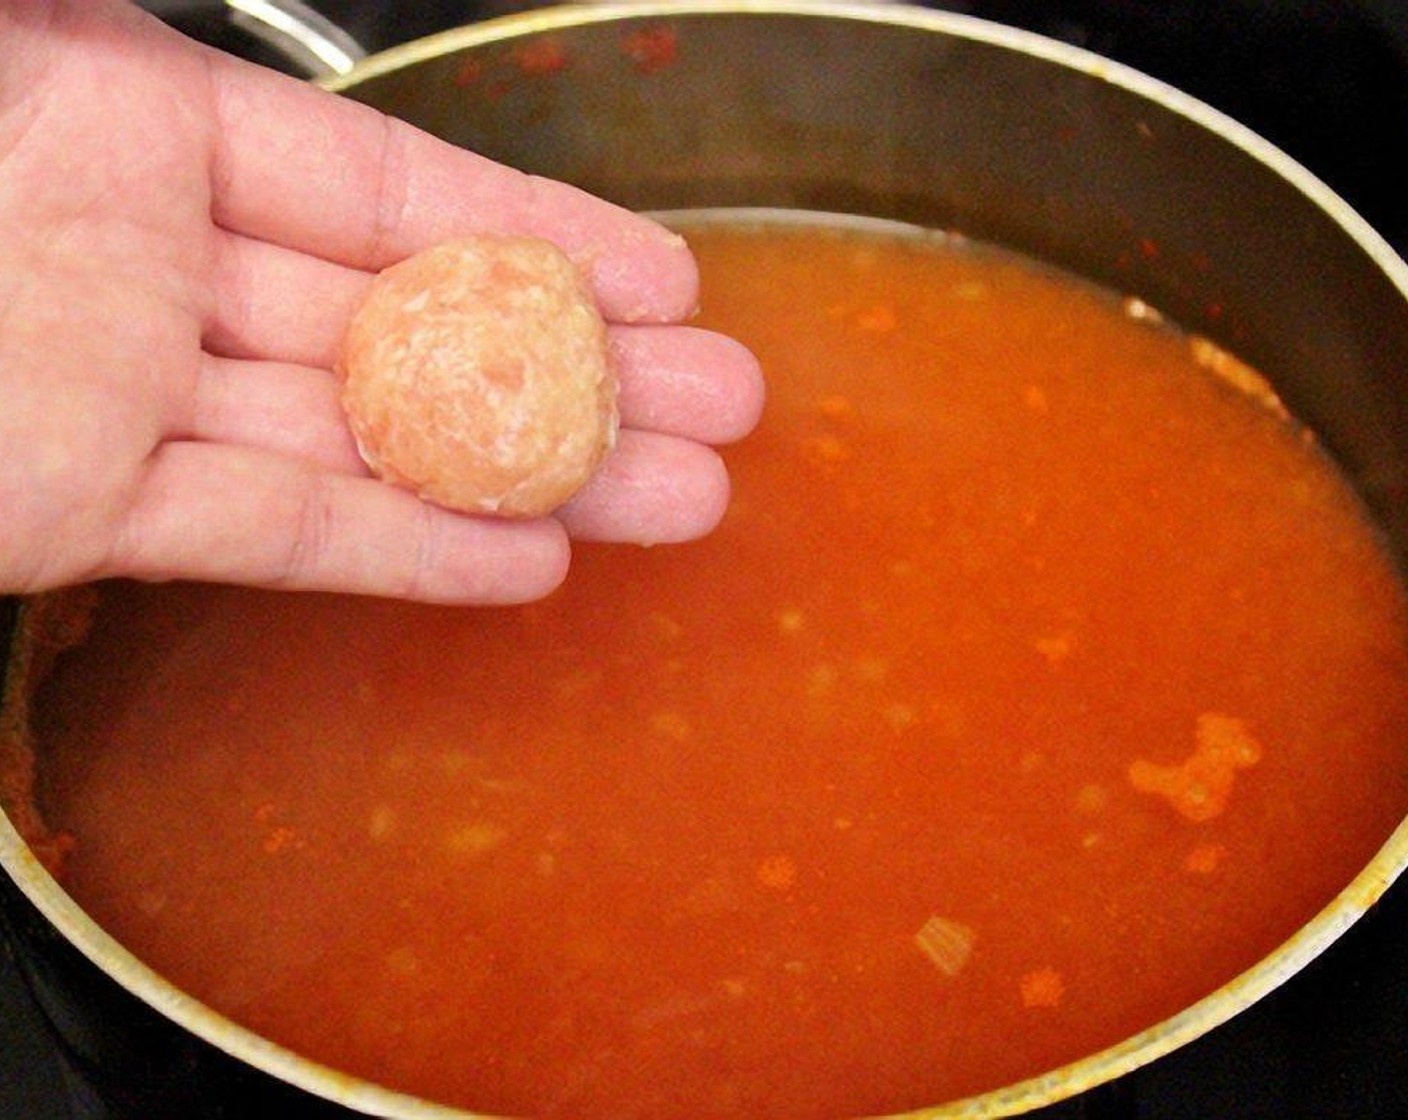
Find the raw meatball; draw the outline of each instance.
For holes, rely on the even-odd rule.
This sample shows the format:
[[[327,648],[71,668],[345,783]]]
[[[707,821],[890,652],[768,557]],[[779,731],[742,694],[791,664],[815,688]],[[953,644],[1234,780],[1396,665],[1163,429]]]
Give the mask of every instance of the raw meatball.
[[[364,459],[377,475],[440,505],[467,512],[531,518],[552,511],[584,484],[616,439],[616,382],[609,363],[605,326],[583,277],[566,255],[548,242],[533,238],[485,235],[446,242],[388,268],[377,277],[350,322],[338,362],[344,408]]]

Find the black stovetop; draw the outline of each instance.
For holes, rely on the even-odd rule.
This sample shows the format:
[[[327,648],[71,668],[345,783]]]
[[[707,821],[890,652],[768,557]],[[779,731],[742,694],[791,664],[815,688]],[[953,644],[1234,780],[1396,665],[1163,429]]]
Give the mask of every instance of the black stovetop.
[[[964,0],[936,5],[1029,28],[1124,61],[1214,104],[1260,132],[1324,178],[1408,257],[1408,0]],[[1045,1120],[1367,1120],[1408,1116],[1408,886],[1405,881],[1317,961],[1271,996],[1199,1041],[1105,1088],[1037,1114]],[[0,950],[0,1120],[54,1120],[93,1115],[70,1104],[48,1039],[7,954]],[[510,0],[373,3],[366,0],[314,0],[313,6],[340,21],[371,50],[523,5]]]

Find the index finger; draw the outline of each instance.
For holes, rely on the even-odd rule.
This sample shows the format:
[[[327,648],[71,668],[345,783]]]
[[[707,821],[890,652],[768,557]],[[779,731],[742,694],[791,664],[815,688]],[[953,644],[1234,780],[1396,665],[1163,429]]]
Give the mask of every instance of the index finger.
[[[694,312],[698,291],[697,268],[682,238],[655,223],[563,183],[527,175],[447,143],[373,109],[277,73],[218,54],[210,64],[217,125],[212,174],[212,217],[227,229],[356,268],[375,271],[439,241],[477,231],[534,235],[557,243],[590,277],[604,316],[624,322],[674,321]]]

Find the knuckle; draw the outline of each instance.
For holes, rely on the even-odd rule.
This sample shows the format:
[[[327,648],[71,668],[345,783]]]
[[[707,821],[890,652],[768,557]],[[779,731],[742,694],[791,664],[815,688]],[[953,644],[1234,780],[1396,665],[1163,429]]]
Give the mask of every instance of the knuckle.
[[[275,580],[276,586],[297,587],[312,587],[324,581],[336,522],[335,504],[326,482],[321,478],[315,477],[301,495],[294,519],[294,529],[280,575]]]
[[[384,116],[382,120],[382,135],[375,173],[376,189],[374,193],[364,258],[374,262],[386,262],[403,226],[408,202],[408,143],[407,126],[392,117]]]

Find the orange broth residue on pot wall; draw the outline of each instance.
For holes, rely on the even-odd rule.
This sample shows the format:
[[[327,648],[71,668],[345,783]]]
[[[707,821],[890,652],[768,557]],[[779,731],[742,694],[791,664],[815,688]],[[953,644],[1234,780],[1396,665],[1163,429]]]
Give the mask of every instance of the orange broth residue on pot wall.
[[[100,922],[159,970],[234,1019],[317,1059],[401,1089],[495,1113],[548,1117],[837,1118],[913,1108],[1012,1082],[1092,1052],[1178,1011],[1256,961],[1298,928],[1366,863],[1408,808],[1408,622],[1398,577],[1345,485],[1299,428],[1198,362],[1190,340],[1084,284],[996,251],[952,241],[799,225],[689,228],[704,271],[704,322],[754,346],[769,376],[770,408],[757,435],[728,452],[737,494],[723,528],[706,542],[672,548],[581,547],[564,590],[524,609],[466,610],[199,587],[109,585],[89,642],[65,656],[35,702],[48,816],[76,836],[67,885]]]

